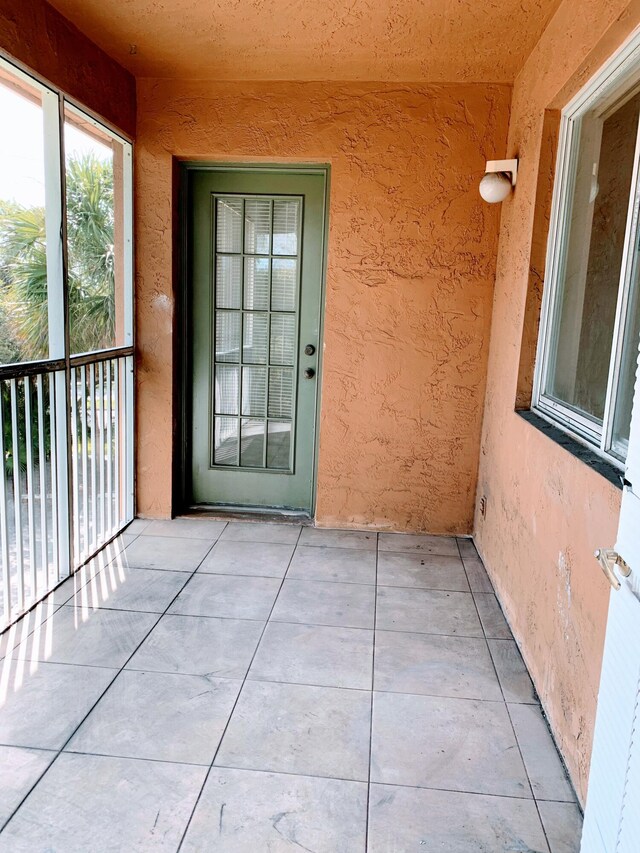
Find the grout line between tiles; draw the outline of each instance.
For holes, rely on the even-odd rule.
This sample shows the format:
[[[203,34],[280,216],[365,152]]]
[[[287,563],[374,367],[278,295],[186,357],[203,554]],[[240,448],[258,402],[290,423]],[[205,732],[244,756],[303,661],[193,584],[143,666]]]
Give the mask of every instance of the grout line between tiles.
[[[535,804],[536,811],[548,849],[551,851],[551,847],[538,805],[536,799],[528,769],[524,759],[521,746],[510,714],[503,688],[488,641],[489,639],[477,606],[475,594],[472,595],[475,608],[482,626],[491,663],[497,679],[503,699],[505,709],[517,748],[531,794],[532,799]],[[469,579],[466,566],[464,566],[468,581]],[[496,595],[495,591],[491,594]],[[458,550],[460,550],[458,542]],[[461,559],[462,555],[460,551]]]
[[[222,764],[217,764],[210,770],[230,770],[242,773],[253,773],[291,777],[341,781],[359,785],[367,785],[367,781],[338,776],[321,776],[317,774],[305,773],[296,773],[280,770],[273,770],[261,768],[251,768]],[[415,790],[433,790],[445,792],[496,798],[524,802],[531,802],[533,798],[465,789],[446,788],[405,783],[383,782],[372,782],[371,785],[378,785],[383,787],[404,788]],[[68,750],[63,754],[103,757],[131,761],[204,768],[210,765],[179,761],[169,761],[161,759],[75,750]],[[26,747],[0,743],[0,746],[16,749],[23,749],[57,753],[57,750],[37,747]],[[544,799],[539,802],[566,805],[580,805],[573,801]]]
[[[371,769],[373,738],[374,690],[375,692],[375,661],[377,625],[378,577],[379,547],[379,534],[376,534],[376,544],[375,577],[376,585],[374,597],[373,640],[371,668],[370,722],[369,731],[369,746],[367,788],[366,808],[365,827],[365,853],[367,853],[369,846],[369,824],[371,789]]]
[[[127,664],[153,631],[173,603],[179,596],[190,581],[200,564],[198,564],[191,574],[186,578],[185,582],[168,604],[164,612],[158,616],[149,629],[142,637],[127,658],[119,668],[114,667],[115,673],[108,683],[74,728],[69,736],[56,751],[56,755],[44,771],[30,787],[10,814],[0,826],[0,834],[14,817],[35,788],[54,765],[66,747],[114,683]],[[202,559],[204,560],[216,542],[212,542],[210,547]]]
[[[152,675],[159,675],[184,676],[192,678],[210,678],[226,681],[246,681],[260,683],[317,688],[331,690],[358,692],[367,692],[423,698],[444,699],[458,700],[464,702],[480,702],[492,704],[504,704],[504,699],[489,699],[477,696],[467,696],[453,695],[446,693],[417,693],[413,691],[407,691],[383,689],[378,688],[372,691],[371,687],[354,687],[345,685],[325,684],[303,681],[295,681],[246,675],[223,675],[213,672],[202,673],[171,670],[155,669],[148,667],[137,667],[126,664],[121,668],[90,664],[80,664],[48,660],[37,662],[45,665],[95,669],[104,669],[114,671],[119,675],[123,673],[143,672]],[[538,702],[519,702],[511,701],[507,704],[541,708]],[[22,744],[3,744],[9,746],[20,746],[25,748],[42,749],[47,748],[35,745],[29,746]],[[152,628],[157,627],[157,621]]]
[[[275,607],[301,536],[303,527],[301,527],[285,573],[282,579],[277,593],[274,599],[270,610],[251,658],[241,685],[226,722],[201,787],[182,834],[176,853],[180,852],[194,816],[219,752],[234,713],[244,689],[248,675],[263,638],[271,616]]]
[[[520,802],[532,802],[532,797],[518,797],[508,794],[493,793],[485,791],[479,791],[468,789],[447,788],[401,783],[373,781],[369,784],[395,788],[406,788],[414,790],[435,790],[450,793],[456,793],[512,800]],[[338,776],[323,776],[307,773],[296,773],[280,770],[266,770],[262,768],[251,768],[222,764],[216,764],[211,770],[234,770],[252,773],[261,773],[277,775],[318,779],[329,779],[348,782],[363,785],[369,785],[367,781]],[[562,803],[565,801],[548,801]]]
[[[372,782],[371,785],[378,785],[383,787],[406,788],[414,790],[434,790],[449,793],[456,793],[518,801],[531,802],[531,798],[503,794],[482,792],[468,789],[458,789],[390,782]],[[278,775],[291,777],[342,781],[364,786],[368,782],[337,776],[323,776],[307,773],[296,773],[280,770],[268,770],[257,768],[238,767],[231,765],[217,764],[214,769],[229,770],[251,774]],[[128,761],[149,762],[161,764],[203,768],[209,765],[180,761],[169,761],[160,759],[73,750],[67,750],[64,754],[114,758]],[[0,747],[31,750],[42,752],[56,753],[59,751],[51,748],[18,746],[0,742]],[[563,805],[575,805],[581,811],[579,804],[575,801],[547,799],[540,799],[539,802]]]
[[[543,820],[533,786],[529,772],[515,728],[508,704],[505,699],[505,705],[510,724],[514,734],[524,769],[530,786],[536,810],[543,832],[548,847],[551,852],[552,849],[551,844],[547,834],[546,827]]]

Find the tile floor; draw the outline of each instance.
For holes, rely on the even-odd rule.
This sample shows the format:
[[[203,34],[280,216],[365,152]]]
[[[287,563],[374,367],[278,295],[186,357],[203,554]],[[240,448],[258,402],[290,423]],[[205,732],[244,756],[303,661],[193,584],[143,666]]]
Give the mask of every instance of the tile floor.
[[[121,538],[0,639],[0,851],[61,853],[115,851],[312,851],[316,853],[503,852],[578,853],[581,817],[527,673],[477,553],[469,539],[322,530],[277,524],[180,519],[170,522],[135,521]]]

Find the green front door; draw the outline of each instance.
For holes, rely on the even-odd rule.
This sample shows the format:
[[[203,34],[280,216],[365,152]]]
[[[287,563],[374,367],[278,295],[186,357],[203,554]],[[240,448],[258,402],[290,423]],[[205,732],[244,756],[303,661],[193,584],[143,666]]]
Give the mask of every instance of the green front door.
[[[193,386],[192,393],[191,472],[193,503],[240,507],[285,508],[310,512],[313,505],[316,418],[325,218],[325,170],[218,169],[189,171],[191,301]]]

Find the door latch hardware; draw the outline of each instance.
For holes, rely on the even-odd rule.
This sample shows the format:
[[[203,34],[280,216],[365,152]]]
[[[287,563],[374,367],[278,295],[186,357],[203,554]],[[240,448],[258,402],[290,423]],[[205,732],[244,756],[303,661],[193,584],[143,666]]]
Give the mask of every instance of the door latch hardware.
[[[315,370],[312,368],[306,368],[304,371],[304,377],[307,379],[312,379],[315,375]]]
[[[305,355],[309,356],[313,356],[315,354],[316,350],[314,345],[310,344],[308,344],[307,346],[306,344],[304,351]]]
[[[598,561],[605,575],[614,589],[619,590],[622,585],[613,570],[615,566],[618,566],[621,575],[628,578],[631,573],[631,568],[621,556],[614,549],[596,549],[594,555]]]

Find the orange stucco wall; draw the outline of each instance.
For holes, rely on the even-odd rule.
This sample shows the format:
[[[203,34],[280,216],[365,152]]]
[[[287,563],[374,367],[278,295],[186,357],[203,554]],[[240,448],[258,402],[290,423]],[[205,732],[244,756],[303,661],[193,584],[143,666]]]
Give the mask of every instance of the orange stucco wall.
[[[0,0],[0,51],[4,51],[8,57],[16,59],[130,136],[134,136],[136,108],[134,77],[85,36],[70,22],[43,0]]]
[[[481,204],[476,188],[486,158],[504,150],[510,91],[505,85],[462,85],[290,83],[218,83],[207,81],[139,80],[138,84],[137,211],[138,449],[138,510],[146,516],[167,516],[171,510],[172,429],[176,415],[172,402],[175,299],[173,274],[175,214],[174,158],[260,162],[320,162],[332,165],[317,513],[318,524],[344,527],[365,525],[436,532],[469,532],[472,523],[496,249],[499,210]]]
[[[512,199],[503,205],[486,402],[477,494],[487,496],[486,516],[475,513],[476,540],[527,663],[582,802],[585,798],[610,588],[592,555],[597,546],[611,546],[615,540],[621,492],[514,413],[518,366],[531,254],[534,202],[539,163],[546,161],[542,150],[544,109],[563,107],[640,21],[640,4],[611,0],[565,0],[516,80],[510,122],[508,156],[520,156],[519,182]]]

